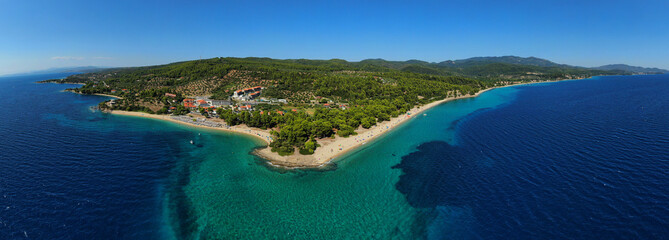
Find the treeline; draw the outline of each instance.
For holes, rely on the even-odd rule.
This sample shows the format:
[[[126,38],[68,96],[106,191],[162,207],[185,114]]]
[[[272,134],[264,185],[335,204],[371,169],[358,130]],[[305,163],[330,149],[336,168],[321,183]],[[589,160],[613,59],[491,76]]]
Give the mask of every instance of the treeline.
[[[282,115],[275,111],[255,111],[251,112],[245,111],[239,113],[228,109],[218,109],[220,117],[232,126],[240,124],[245,124],[250,127],[255,127],[265,129],[278,129],[272,132],[275,140],[270,144],[271,150],[283,155],[293,154],[296,148],[303,154],[312,154],[318,145],[314,139],[332,137],[336,134],[341,137],[347,137],[358,134],[354,131],[360,127],[369,128],[380,122],[387,121],[407,112],[412,106],[402,99],[398,98],[394,100],[371,100],[359,101],[367,104],[354,106],[346,110],[338,108],[317,108],[312,115],[302,111],[292,112],[287,112]]]

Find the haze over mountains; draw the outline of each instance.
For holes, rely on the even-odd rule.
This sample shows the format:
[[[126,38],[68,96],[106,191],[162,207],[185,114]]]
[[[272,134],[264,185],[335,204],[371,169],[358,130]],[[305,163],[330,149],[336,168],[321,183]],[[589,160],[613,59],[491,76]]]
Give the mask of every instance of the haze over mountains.
[[[40,74],[63,73],[84,73],[93,72],[109,68],[108,67],[90,66],[74,66],[72,67],[65,67],[51,68],[42,70],[32,71],[29,72],[12,74],[4,75],[2,76],[11,76],[32,75]]]
[[[603,70],[621,70],[630,72],[643,73],[665,73],[669,72],[668,70],[656,68],[649,68],[633,66],[628,65],[624,64],[609,64],[611,65],[606,65],[594,68],[594,69]]]
[[[574,68],[589,69],[609,71],[622,71],[628,74],[632,74],[636,73],[640,74],[661,73],[668,73],[669,71],[664,69],[640,67],[623,64],[613,64],[590,68],[556,63],[545,59],[534,57],[502,56],[495,56],[491,57],[475,57],[458,60],[449,60],[436,63],[432,62],[432,63],[419,60],[397,61],[386,61],[391,63],[387,67],[399,68],[412,64],[440,67],[448,67],[461,68],[484,65],[496,63],[522,65],[542,67],[565,68]],[[369,59],[361,61],[363,62],[377,63],[385,61],[384,59]]]
[[[504,66],[509,67],[510,65],[531,66],[544,68],[565,69],[587,69],[607,71],[616,71],[622,74],[660,74],[669,73],[669,70],[657,68],[634,66],[623,64],[612,64],[590,68],[556,63],[545,59],[534,57],[502,56],[493,56],[491,57],[475,57],[458,60],[448,60],[440,62],[429,62],[420,60],[392,61],[381,59],[367,59],[357,62],[361,64],[369,64],[413,72],[421,72],[430,74],[449,75],[444,72],[452,72],[453,69],[469,69],[468,72],[481,70],[482,66],[493,64],[503,64],[496,67]],[[71,72],[93,72],[109,68],[105,67],[91,66],[81,66],[79,67],[72,67],[54,68],[24,73],[7,75],[12,76],[30,74],[41,74]],[[485,72],[487,68],[482,69]]]
[[[544,67],[570,67],[583,68],[585,67],[573,66],[564,64],[560,64],[544,59],[533,57],[528,57],[526,58],[514,56],[502,56],[500,57],[476,57],[462,60],[450,61],[456,65],[463,65],[463,64],[479,62],[479,63],[490,62],[506,63],[511,64],[528,65]],[[623,71],[631,73],[642,73],[646,74],[651,73],[668,73],[669,71],[664,69],[633,66],[622,64],[611,64],[598,67],[594,67],[590,69],[610,71]]]

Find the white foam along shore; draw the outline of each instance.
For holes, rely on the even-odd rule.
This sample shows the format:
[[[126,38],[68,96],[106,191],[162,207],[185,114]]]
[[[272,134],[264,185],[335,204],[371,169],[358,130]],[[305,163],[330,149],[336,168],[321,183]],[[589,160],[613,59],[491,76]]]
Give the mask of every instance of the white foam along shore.
[[[368,129],[360,128],[357,129],[357,135],[345,138],[341,137],[318,139],[316,140],[321,146],[316,149],[314,154],[310,155],[302,155],[298,153],[286,156],[282,156],[267,147],[255,150],[254,154],[267,160],[270,165],[287,168],[319,168],[327,165],[334,159],[350,151],[358,148],[390,131],[415,116],[433,107],[449,101],[460,99],[476,97],[485,92],[497,88],[538,83],[557,82],[555,81],[536,81],[495,87],[482,90],[472,95],[466,95],[455,97],[450,97],[423,105],[414,107],[405,114],[380,123]],[[176,123],[190,126],[250,135],[265,141],[267,145],[273,140],[269,130],[264,130],[256,128],[250,128],[245,125],[227,126],[223,120],[212,118],[205,118],[199,115],[183,116],[160,115],[137,112],[122,111],[114,110],[109,113],[121,115],[143,117],[168,121]]]

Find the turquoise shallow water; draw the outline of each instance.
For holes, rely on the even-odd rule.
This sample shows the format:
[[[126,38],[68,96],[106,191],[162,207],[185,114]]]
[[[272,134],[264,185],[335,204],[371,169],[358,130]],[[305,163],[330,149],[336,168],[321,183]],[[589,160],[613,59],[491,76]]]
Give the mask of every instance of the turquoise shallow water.
[[[224,141],[219,141],[223,146],[200,153],[203,158],[196,171],[190,172],[190,183],[183,189],[190,202],[189,207],[194,218],[191,227],[197,230],[199,236],[219,238],[233,237],[258,238],[266,237],[315,239],[336,238],[414,238],[416,234],[423,235],[425,223],[431,217],[429,212],[412,208],[401,193],[394,188],[402,171],[391,168],[400,162],[402,156],[414,151],[419,144],[434,139],[449,139],[454,142],[454,130],[452,122],[479,109],[491,108],[508,101],[516,90],[512,88],[494,90],[479,97],[451,102],[429,110],[382,138],[336,161],[337,169],[332,171],[278,171],[256,163],[252,156],[245,154],[252,149],[251,145],[242,146],[234,155]]]

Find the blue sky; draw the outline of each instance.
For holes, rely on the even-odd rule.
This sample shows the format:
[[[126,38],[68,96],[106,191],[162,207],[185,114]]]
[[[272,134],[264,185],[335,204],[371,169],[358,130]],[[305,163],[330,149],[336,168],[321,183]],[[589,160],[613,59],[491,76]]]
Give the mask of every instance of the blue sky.
[[[139,0],[91,1],[69,0],[60,1],[0,0],[0,75],[62,66],[133,66],[158,64],[202,58],[221,57],[257,57],[326,59],[337,58],[355,61],[370,58],[397,60],[419,59],[429,61],[439,61],[480,56],[516,55],[525,57],[534,56],[562,63],[584,66],[595,66],[613,63],[669,68],[669,1],[646,0],[642,1],[573,1],[569,0],[555,1],[346,1],[168,1]]]

